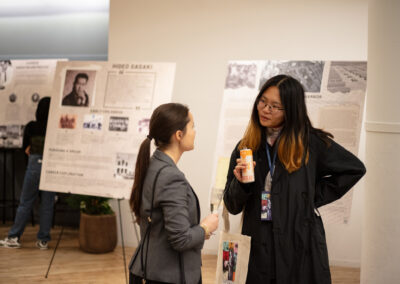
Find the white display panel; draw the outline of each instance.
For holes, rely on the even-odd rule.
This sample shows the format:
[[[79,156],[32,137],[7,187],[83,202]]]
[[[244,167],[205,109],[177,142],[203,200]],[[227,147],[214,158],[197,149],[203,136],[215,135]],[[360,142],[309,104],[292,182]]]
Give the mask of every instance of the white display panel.
[[[23,131],[24,127],[29,121],[34,120],[38,101],[43,97],[52,96],[53,79],[56,66],[58,60],[65,60],[63,59],[48,59],[44,60],[0,60],[0,147],[9,148],[20,148],[22,144]]]
[[[61,62],[57,66],[53,89],[54,95],[51,104],[44,153],[40,189],[52,191],[92,195],[116,198],[129,198],[133,182],[135,164],[138,151],[141,143],[148,133],[149,121],[153,110],[159,105],[171,101],[175,70],[175,63],[134,63],[88,62]],[[78,88],[84,88],[83,101],[64,99],[69,95],[79,93]],[[89,79],[81,81],[81,87],[76,79],[82,78],[82,74],[86,74]]]

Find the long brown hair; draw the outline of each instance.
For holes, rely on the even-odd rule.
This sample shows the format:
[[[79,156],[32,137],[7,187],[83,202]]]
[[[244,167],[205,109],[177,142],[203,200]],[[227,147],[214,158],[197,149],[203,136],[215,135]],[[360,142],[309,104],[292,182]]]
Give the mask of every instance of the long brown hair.
[[[329,137],[333,139],[333,135],[320,129],[314,128],[308,116],[305,101],[305,94],[304,89],[300,82],[292,77],[287,75],[278,75],[269,79],[262,87],[259,92],[254,103],[251,117],[243,138],[239,144],[238,148],[241,149],[245,147],[249,148],[255,151],[260,147],[262,134],[265,129],[260,123],[257,106],[261,97],[267,89],[273,86],[278,88],[285,114],[285,118],[278,145],[278,155],[279,159],[289,173],[291,173],[299,169],[303,163],[307,164],[309,155],[308,143],[310,132],[313,131],[329,145]]]
[[[189,116],[189,108],[179,103],[168,103],[158,106],[154,111],[150,120],[149,131],[149,135],[141,144],[136,163],[133,188],[132,189],[130,200],[130,205],[136,217],[136,220],[139,224],[140,218],[140,212],[143,187],[144,182],[150,161],[150,152],[151,140],[154,139],[156,147],[161,150],[166,148],[170,143],[172,135],[179,130],[185,132],[187,123],[190,121]]]

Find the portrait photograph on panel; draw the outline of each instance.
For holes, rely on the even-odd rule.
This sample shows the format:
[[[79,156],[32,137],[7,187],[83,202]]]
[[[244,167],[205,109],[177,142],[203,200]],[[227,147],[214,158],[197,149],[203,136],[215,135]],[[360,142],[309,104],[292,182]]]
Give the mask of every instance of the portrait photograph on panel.
[[[63,92],[62,97],[61,106],[85,107],[89,107],[93,103],[94,95],[94,90],[96,74],[97,71],[93,70],[67,70],[66,73]]]

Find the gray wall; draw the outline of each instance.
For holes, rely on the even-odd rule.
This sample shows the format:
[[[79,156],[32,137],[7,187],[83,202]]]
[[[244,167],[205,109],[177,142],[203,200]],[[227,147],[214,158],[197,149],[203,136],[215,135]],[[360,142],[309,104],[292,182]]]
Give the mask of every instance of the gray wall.
[[[108,46],[108,33],[109,15],[108,10],[92,11],[81,11],[63,12],[61,11],[44,13],[40,13],[40,10],[33,13],[24,13],[22,6],[19,14],[18,11],[11,13],[0,12],[0,59],[27,59],[50,58],[67,58],[71,60],[107,60]],[[5,8],[0,5],[0,9]]]

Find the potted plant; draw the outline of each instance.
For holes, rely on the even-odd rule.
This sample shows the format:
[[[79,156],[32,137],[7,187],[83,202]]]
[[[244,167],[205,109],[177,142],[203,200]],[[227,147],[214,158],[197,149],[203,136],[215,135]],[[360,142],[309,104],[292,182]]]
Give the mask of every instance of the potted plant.
[[[116,216],[108,202],[109,198],[94,196],[73,194],[69,197],[67,201],[70,206],[74,208],[80,208],[79,244],[81,249],[86,252],[93,253],[105,253],[113,251],[115,249],[117,242],[117,233]]]

